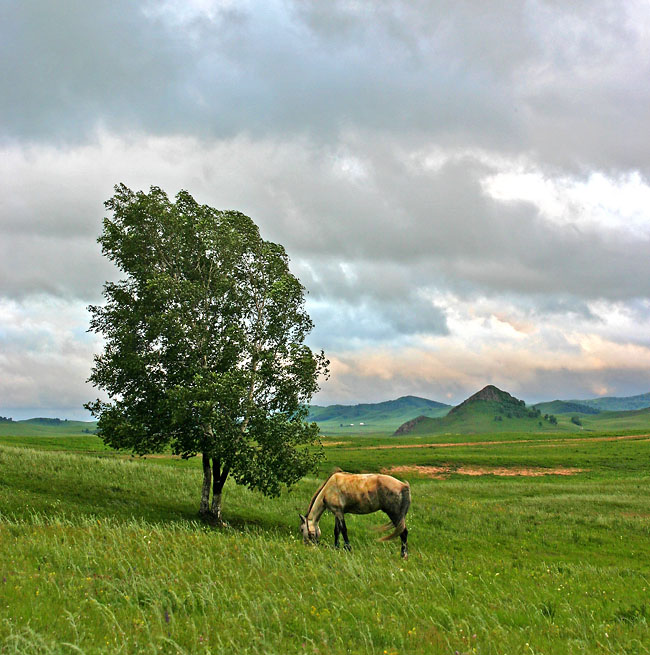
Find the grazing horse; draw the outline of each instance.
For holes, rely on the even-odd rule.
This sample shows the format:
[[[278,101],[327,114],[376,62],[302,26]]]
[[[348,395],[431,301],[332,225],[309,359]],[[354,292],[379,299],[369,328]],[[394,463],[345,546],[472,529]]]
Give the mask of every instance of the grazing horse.
[[[311,500],[306,516],[300,515],[303,539],[304,543],[318,543],[320,536],[319,520],[326,509],[335,515],[335,547],[339,548],[339,534],[343,535],[345,550],[351,550],[344,518],[344,513],[366,514],[381,510],[388,515],[391,521],[379,529],[383,530],[394,528],[392,533],[379,539],[384,542],[399,535],[402,541],[401,554],[404,559],[408,557],[407,539],[408,531],[405,524],[405,517],[411,502],[410,488],[408,482],[402,482],[391,476],[380,474],[352,474],[336,469],[318,489]]]

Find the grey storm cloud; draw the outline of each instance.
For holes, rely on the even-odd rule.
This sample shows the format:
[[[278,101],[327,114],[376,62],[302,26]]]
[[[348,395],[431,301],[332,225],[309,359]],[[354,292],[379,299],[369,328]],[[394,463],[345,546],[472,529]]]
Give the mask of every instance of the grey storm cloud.
[[[561,225],[545,220],[533,204],[526,202],[504,203],[487,196],[480,181],[495,171],[491,165],[468,155],[453,158],[432,171],[415,167],[399,153],[398,142],[352,146],[353,158],[362,172],[351,180],[341,175],[341,163],[349,160],[335,149],[297,143],[262,145],[249,141],[217,149],[192,141],[157,148],[143,144],[145,155],[134,156],[130,146],[112,144],[84,149],[56,167],[51,153],[39,158],[7,157],[0,186],[6,218],[0,227],[4,292],[13,295],[43,291],[95,300],[104,280],[114,274],[111,266],[101,258],[95,240],[101,227],[102,202],[111,195],[111,181],[122,180],[138,189],[161,180],[169,193],[187,187],[199,200],[220,208],[238,208],[250,214],[261,226],[264,235],[286,245],[299,274],[314,299],[335,298],[356,305],[363,301],[421,305],[417,289],[433,293],[447,288],[467,298],[476,293],[538,294],[543,307],[543,296],[580,299],[608,298],[615,301],[650,295],[649,238],[603,233],[596,226]],[[163,183],[174,176],[174,189]]]
[[[416,378],[407,373],[387,377],[371,378],[356,369],[357,361],[351,361],[350,370],[338,375],[338,384],[351,397],[392,398],[411,394],[435,399],[452,404],[459,404],[469,395],[468,391],[475,391],[485,385],[487,381],[509,391],[529,404],[557,399],[586,399],[596,397],[596,387],[617,391],[608,395],[622,396],[638,394],[640,389],[650,388],[650,375],[645,368],[631,369],[606,368],[599,371],[561,368],[531,370],[523,384],[507,374],[502,373],[497,367],[470,370],[459,380],[449,380],[445,377],[439,376]]]
[[[370,3],[306,0],[261,2],[92,0],[0,2],[0,272],[0,377],[15,406],[71,407],[89,398],[80,377],[96,345],[79,337],[86,327],[85,305],[99,300],[102,283],[117,274],[96,245],[105,201],[118,181],[140,190],[156,184],[172,195],[183,188],[214,208],[243,210],[258,223],[265,237],[284,244],[308,293],[308,308],[316,323],[312,344],[333,350],[348,367],[339,367],[331,400],[381,399],[399,393],[460,393],[488,376],[494,359],[471,360],[454,339],[466,339],[466,350],[502,353],[480,330],[496,323],[494,338],[530,339],[522,349],[519,367],[529,367],[525,383],[515,363],[499,370],[503,383],[541,393],[546,388],[591,390],[590,378],[609,388],[645,392],[644,359],[634,348],[647,348],[650,287],[650,224],[639,199],[635,230],[625,224],[625,211],[609,225],[599,217],[598,198],[589,206],[568,195],[558,216],[524,193],[505,200],[490,191],[489,180],[503,172],[534,172],[539,182],[561,190],[587,184],[595,170],[610,180],[615,197],[632,171],[646,192],[649,186],[650,82],[650,12],[644,2],[526,0],[522,2],[386,0]],[[448,360],[431,359],[430,369],[399,366],[399,351],[441,339],[454,343]],[[547,368],[529,354],[537,348],[577,358],[595,347],[604,362],[609,343],[620,345],[615,361],[571,368],[564,360]],[[359,353],[384,348],[395,353],[393,363],[377,362],[375,374],[360,366]],[[53,354],[43,367],[44,353],[16,337],[27,326]],[[608,342],[598,347],[571,333],[572,327]],[[76,380],[58,393],[51,381],[68,375]],[[63,306],[69,323],[55,321]]]
[[[575,167],[587,164],[647,169],[646,151],[639,134],[649,134],[650,65],[645,46],[648,16],[641,3],[587,2],[564,4],[549,2],[500,3],[460,2],[395,2],[361,3],[279,2],[215,6],[210,14],[182,10],[186,3],[131,2],[124,0],[54,3],[42,0],[3,3],[0,13],[0,46],[4,87],[0,108],[4,137],[11,139],[79,140],[101,124],[109,129],[192,134],[223,139],[244,131],[257,136],[304,134],[330,142],[343,130],[356,128],[435,139],[442,144],[514,151],[531,150],[552,164]]]

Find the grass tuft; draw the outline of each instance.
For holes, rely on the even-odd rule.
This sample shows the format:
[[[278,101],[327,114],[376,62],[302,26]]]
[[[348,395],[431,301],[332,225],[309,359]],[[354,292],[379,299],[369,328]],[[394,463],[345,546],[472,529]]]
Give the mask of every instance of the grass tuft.
[[[649,445],[643,440],[554,445],[512,439],[506,444],[457,446],[443,449],[367,449],[368,438],[362,438],[330,451],[320,475],[306,479],[274,500],[228,482],[224,492],[224,512],[230,528],[218,530],[197,520],[201,473],[198,462],[154,458],[145,460],[92,451],[72,452],[62,437],[62,448],[0,445],[0,653],[370,653],[545,653],[636,653],[648,651],[650,498],[647,494]],[[336,464],[347,470],[377,470],[387,465],[439,465],[444,462],[456,466],[575,466],[589,471],[573,476],[536,478],[456,475],[437,480],[410,474],[413,502],[408,516],[410,560],[399,559],[399,543],[378,543],[371,527],[386,521],[380,514],[347,517],[352,553],[333,549],[333,518],[322,518],[323,541],[320,547],[304,547],[299,536],[296,508],[303,510],[325,473]]]

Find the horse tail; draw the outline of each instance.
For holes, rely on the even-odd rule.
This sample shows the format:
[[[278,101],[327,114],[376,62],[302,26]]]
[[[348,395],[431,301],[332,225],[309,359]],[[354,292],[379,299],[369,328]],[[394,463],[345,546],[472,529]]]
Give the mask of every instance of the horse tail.
[[[401,492],[401,500],[397,524],[389,523],[381,527],[388,529],[393,526],[395,527],[394,532],[379,539],[379,541],[388,541],[400,535],[406,528],[405,521],[405,517],[410,506],[411,500],[410,487],[407,481],[405,482]]]

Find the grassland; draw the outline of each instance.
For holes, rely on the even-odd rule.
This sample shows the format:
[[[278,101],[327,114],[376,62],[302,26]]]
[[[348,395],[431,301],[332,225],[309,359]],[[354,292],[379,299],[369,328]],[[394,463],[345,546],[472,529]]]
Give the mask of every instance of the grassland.
[[[413,396],[406,396],[394,400],[370,404],[362,404],[346,406],[342,405],[333,405],[325,407],[315,406],[311,407],[308,420],[317,422],[324,433],[336,434],[366,435],[378,432],[392,433],[403,423],[421,415],[429,417],[438,417],[446,415],[451,408],[449,405]]]
[[[487,402],[476,402],[465,408],[461,406],[443,417],[424,419],[410,430],[409,435],[446,434],[462,434],[489,435],[510,433],[517,434],[527,433],[531,435],[538,434],[550,436],[558,433],[575,432],[638,431],[650,431],[650,409],[614,412],[602,412],[595,414],[571,413],[554,415],[554,422],[545,419],[543,414],[539,416],[527,416],[529,410],[522,408],[519,415],[510,412],[499,403]]]
[[[171,458],[136,458],[106,451],[98,438],[88,435],[49,437],[0,437],[0,653],[363,653],[374,654],[483,653],[487,654],[646,653],[650,651],[650,440],[642,435],[624,439],[615,431],[608,434],[588,433],[457,435],[427,435],[400,439],[383,435],[325,439],[327,458],[320,472],[274,500],[228,483],[223,502],[229,529],[212,529],[195,520],[201,476],[199,460],[181,461]],[[299,539],[297,510],[304,510],[319,481],[334,464],[352,472],[412,466],[446,468],[441,478],[429,478],[422,468],[397,475],[411,481],[413,503],[408,516],[410,560],[400,560],[398,543],[379,543],[370,527],[384,521],[380,515],[347,518],[353,553],[332,548],[333,520],[322,519],[323,543],[317,548],[303,546]],[[573,475],[513,476],[462,474],[466,470],[552,472],[561,468],[582,469]]]
[[[54,419],[28,419],[30,420],[12,421],[0,421],[0,436],[63,436],[87,434],[92,434],[96,428],[96,422],[73,421]]]

